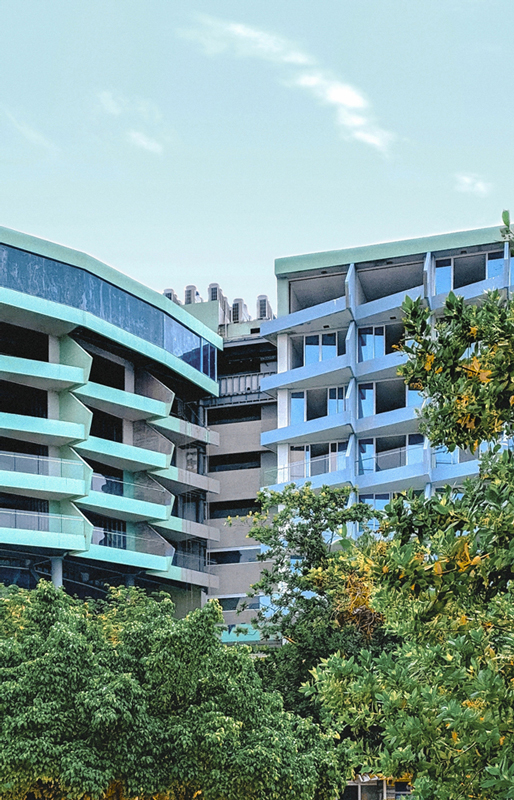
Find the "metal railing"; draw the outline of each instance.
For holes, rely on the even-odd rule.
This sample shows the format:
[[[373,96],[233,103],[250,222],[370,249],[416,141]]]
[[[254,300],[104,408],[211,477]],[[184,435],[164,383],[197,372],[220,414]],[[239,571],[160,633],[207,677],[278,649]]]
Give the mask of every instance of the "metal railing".
[[[22,473],[42,475],[69,479],[84,480],[87,468],[82,462],[45,456],[15,453],[6,451],[0,451],[0,470]]]
[[[342,453],[332,453],[325,455],[308,459],[304,461],[294,462],[284,466],[263,470],[262,477],[262,485],[272,485],[293,482],[297,480],[309,479],[316,476],[346,470],[350,464],[346,455],[343,451]]]
[[[269,371],[260,373],[251,373],[222,377],[218,379],[220,397],[226,396],[237,395],[251,394],[260,392],[260,382],[262,378],[276,373]]]
[[[419,464],[423,462],[425,449],[423,445],[411,445],[413,446],[397,448],[369,455],[365,454],[359,454],[357,461],[357,470],[359,475],[388,470],[414,464]]]
[[[121,531],[113,531],[100,527],[94,527],[91,542],[93,544],[115,549],[142,553],[166,557],[173,557],[175,553],[175,548],[168,542],[154,531],[150,531],[146,534]]]
[[[23,511],[10,509],[0,509],[0,528],[18,529],[28,531],[55,533],[62,534],[85,535],[85,522],[83,518],[42,512]]]
[[[152,486],[142,483],[136,483],[128,482],[118,478],[105,476],[98,473],[93,473],[91,485],[91,490],[111,495],[126,497],[132,499],[163,505],[170,505],[172,496],[171,493],[159,485]]]

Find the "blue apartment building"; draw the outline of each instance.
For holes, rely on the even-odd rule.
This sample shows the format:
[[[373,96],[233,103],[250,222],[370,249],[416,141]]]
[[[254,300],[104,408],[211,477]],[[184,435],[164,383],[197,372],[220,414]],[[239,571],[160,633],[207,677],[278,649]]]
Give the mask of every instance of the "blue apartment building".
[[[211,542],[219,540],[219,531],[207,524],[206,498],[218,490],[217,482],[206,475],[206,446],[216,445],[218,437],[205,426],[199,399],[218,393],[216,370],[217,351],[223,344],[219,336],[170,300],[84,253],[0,227],[0,582],[30,587],[45,576],[78,596],[102,596],[105,583],[141,585],[151,589],[166,588],[174,596],[180,614],[199,604],[217,579],[208,572],[206,553]]]
[[[419,431],[416,409],[420,407],[421,396],[407,387],[396,371],[406,357],[394,348],[403,334],[401,306],[406,296],[421,298],[437,315],[450,289],[475,304],[488,288],[508,292],[513,282],[509,252],[498,228],[493,227],[362,247],[281,258],[274,263],[278,287],[278,318],[261,324],[261,334],[277,344],[277,374],[261,379],[261,389],[277,398],[277,428],[263,433],[260,442],[277,453],[277,468],[266,473],[263,483],[277,490],[289,483],[336,486],[350,483],[358,488],[358,498],[380,510],[395,492],[410,488],[430,494],[446,484],[458,485],[465,477],[477,474],[477,459],[468,452],[431,448]]]

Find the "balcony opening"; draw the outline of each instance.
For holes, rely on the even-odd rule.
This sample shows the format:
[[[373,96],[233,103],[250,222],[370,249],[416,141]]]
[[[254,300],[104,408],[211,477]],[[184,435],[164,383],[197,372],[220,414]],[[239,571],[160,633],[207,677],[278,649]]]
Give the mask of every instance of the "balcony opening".
[[[209,556],[209,560],[211,564],[216,565],[247,563],[253,563],[257,561],[257,557],[260,553],[260,548],[241,548],[243,549],[238,549],[222,551],[210,551]]]
[[[414,288],[423,286],[423,260],[418,262],[388,265],[358,266],[357,273],[366,303],[375,300],[397,293],[407,291]]]
[[[9,438],[7,437],[0,437],[0,451],[9,453],[48,457],[48,446]]]
[[[47,335],[37,331],[17,326],[4,322],[0,322],[0,353],[4,355],[41,361],[48,362],[49,356],[49,339]]]
[[[96,437],[120,443],[123,442],[123,420],[105,412],[97,409],[90,409],[93,413],[90,436]]]
[[[188,521],[200,524],[204,524],[207,516],[207,505],[204,494],[200,493],[188,492],[177,497],[172,508],[172,516],[174,516]]]
[[[376,390],[376,414],[384,413],[393,410],[406,407],[406,387],[403,380],[389,380],[391,381],[378,382],[375,384]]]
[[[48,397],[46,391],[32,387],[19,385],[4,381],[0,381],[0,412],[42,418],[48,418]]]
[[[290,344],[290,357],[291,369],[295,369],[308,365],[330,360],[338,356],[345,355],[346,351],[346,335],[347,331],[339,330],[331,332],[319,334],[312,334],[304,336],[292,336],[289,338]]]
[[[220,456],[210,456],[209,461],[209,473],[217,472],[252,469],[259,469],[261,465],[261,456],[260,452],[249,452],[245,453],[231,453]]]
[[[485,280],[486,276],[486,256],[482,252],[481,254],[471,255],[454,258],[454,272],[453,279],[454,290],[470,284]]]
[[[124,496],[124,474],[122,470],[112,467],[90,459],[85,459],[93,471],[91,486],[91,490],[101,492],[112,495]]]
[[[0,492],[0,507],[1,509],[25,512],[48,513],[49,509],[49,502],[48,500],[23,496],[2,492]]]
[[[95,353],[90,353],[93,358],[89,379],[89,381],[117,389],[125,390],[125,367],[120,364]]]
[[[208,410],[208,422],[209,426],[215,426],[225,424],[231,424],[241,422],[261,421],[261,406],[257,404],[249,404],[249,405],[210,407]]]
[[[345,296],[345,281],[346,273],[340,273],[323,276],[317,275],[316,277],[299,279],[290,281],[289,285],[290,297],[290,313],[315,306],[328,301]]]

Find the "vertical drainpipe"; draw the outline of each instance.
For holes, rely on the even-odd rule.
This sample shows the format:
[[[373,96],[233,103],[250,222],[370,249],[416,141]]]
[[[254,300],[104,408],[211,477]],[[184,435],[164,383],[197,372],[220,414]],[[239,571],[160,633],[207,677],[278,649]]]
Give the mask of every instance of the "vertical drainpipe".
[[[55,557],[51,559],[51,577],[53,585],[57,588],[63,588],[63,557]]]

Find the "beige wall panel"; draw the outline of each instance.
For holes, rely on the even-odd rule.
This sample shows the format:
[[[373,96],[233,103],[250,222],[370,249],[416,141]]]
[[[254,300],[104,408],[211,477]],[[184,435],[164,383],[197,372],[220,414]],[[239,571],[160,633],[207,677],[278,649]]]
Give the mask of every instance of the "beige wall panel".
[[[219,596],[246,593],[251,585],[259,580],[260,574],[264,566],[269,566],[269,562],[251,562],[251,563],[220,565],[210,567],[211,573],[219,578],[219,589],[215,590]]]
[[[260,487],[260,469],[249,469],[247,470],[232,470],[210,473],[210,477],[212,477],[219,481],[220,487],[219,495],[216,496],[215,501],[241,500],[248,499],[255,497]]]
[[[228,453],[242,453],[263,450],[260,443],[260,437],[262,424],[260,420],[246,422],[237,422],[215,426],[209,426],[211,430],[219,434],[220,438],[220,443],[217,448],[209,447],[209,454],[218,456]]]

